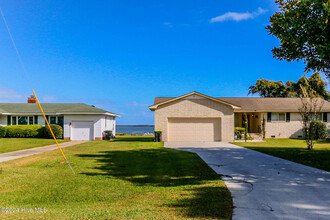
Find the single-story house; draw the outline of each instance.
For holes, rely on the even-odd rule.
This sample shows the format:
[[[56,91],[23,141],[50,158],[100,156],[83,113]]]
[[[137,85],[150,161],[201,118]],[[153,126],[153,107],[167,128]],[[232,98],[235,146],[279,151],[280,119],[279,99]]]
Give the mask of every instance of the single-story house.
[[[57,124],[62,126],[64,139],[75,140],[101,140],[105,131],[110,130],[115,136],[116,117],[119,117],[119,115],[82,103],[40,103],[50,124]],[[47,125],[35,99],[32,97],[28,99],[28,103],[0,103],[0,126],[17,125],[30,125],[34,124],[41,125]]]
[[[149,106],[149,109],[155,112],[155,130],[162,130],[162,140],[170,142],[193,142],[234,141],[234,127],[242,127],[242,117],[245,112],[247,114],[248,122],[249,135],[256,139],[262,139],[262,128],[263,118],[265,118],[265,138],[302,138],[302,122],[299,110],[302,104],[300,98],[256,98],[212,97],[196,92],[191,93],[176,97],[156,97],[153,105]],[[324,101],[319,118],[327,124],[328,130],[330,127],[329,117],[330,109],[330,102]]]

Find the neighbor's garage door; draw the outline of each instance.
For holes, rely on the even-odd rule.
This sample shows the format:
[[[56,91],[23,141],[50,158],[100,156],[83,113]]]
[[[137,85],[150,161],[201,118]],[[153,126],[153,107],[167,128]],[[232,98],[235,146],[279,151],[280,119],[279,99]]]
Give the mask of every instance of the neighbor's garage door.
[[[168,141],[175,142],[206,142],[221,141],[221,127],[220,118],[169,118],[168,123]]]
[[[72,122],[71,127],[71,140],[93,140],[93,128],[94,123],[92,122]]]

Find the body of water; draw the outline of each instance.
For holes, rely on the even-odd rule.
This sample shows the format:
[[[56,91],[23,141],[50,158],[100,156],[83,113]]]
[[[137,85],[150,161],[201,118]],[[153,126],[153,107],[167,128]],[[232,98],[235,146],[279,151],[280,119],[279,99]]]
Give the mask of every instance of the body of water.
[[[135,134],[142,134],[149,133],[154,134],[154,126],[145,126],[127,125],[117,125],[116,128],[116,133],[120,133]]]

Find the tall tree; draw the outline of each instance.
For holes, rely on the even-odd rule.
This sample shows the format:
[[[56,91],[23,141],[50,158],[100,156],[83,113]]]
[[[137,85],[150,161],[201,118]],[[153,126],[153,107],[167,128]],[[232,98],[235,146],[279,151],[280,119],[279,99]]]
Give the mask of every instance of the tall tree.
[[[317,117],[320,113],[324,103],[324,100],[316,97],[315,96],[311,91],[309,93],[305,87],[301,85],[300,86],[302,93],[300,96],[301,102],[301,106],[299,109],[303,124],[303,130],[304,138],[306,142],[308,150],[312,150],[314,145],[315,133],[315,128],[313,127],[313,123],[317,121]]]
[[[322,98],[329,101],[330,99],[330,93],[326,89],[326,82],[322,80],[322,79],[319,73],[314,73],[308,79],[305,75],[299,79],[296,83],[292,81],[287,81],[284,85],[282,81],[269,81],[265,79],[259,79],[254,85],[250,86],[248,94],[258,94],[262,97],[300,97],[303,93],[300,86],[302,86],[306,89],[308,93],[312,93],[314,96]]]
[[[280,46],[272,49],[273,56],[279,60],[294,61],[303,60],[306,65],[305,70],[307,72],[312,70],[325,73],[328,78],[330,78],[330,28],[329,24],[330,16],[330,0],[275,0],[280,10],[270,17],[270,24],[267,28],[270,34],[280,39]]]
[[[247,94],[254,94],[258,93],[261,97],[287,97],[288,95],[287,96],[286,86],[284,85],[282,81],[270,81],[260,78],[262,79],[257,80],[257,82],[253,85],[249,87],[249,93]]]

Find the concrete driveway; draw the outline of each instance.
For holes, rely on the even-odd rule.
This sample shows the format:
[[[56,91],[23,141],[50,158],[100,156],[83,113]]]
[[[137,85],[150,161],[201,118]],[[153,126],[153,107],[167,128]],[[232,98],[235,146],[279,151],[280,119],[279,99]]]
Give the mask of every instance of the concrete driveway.
[[[235,208],[234,211],[233,219],[318,219],[330,219],[330,173],[328,172],[295,163],[224,142],[202,143],[174,143],[166,142],[165,147],[197,153],[225,182],[232,195]]]
[[[54,145],[51,145],[39,147],[27,149],[15,151],[5,153],[1,153],[0,156],[0,163],[3,162],[12,160],[16,159],[33,155],[43,153],[49,151],[58,149],[57,145],[56,144],[52,144]],[[88,141],[69,141],[71,142],[66,142],[59,144],[61,148],[64,148],[79,144],[87,142]]]

